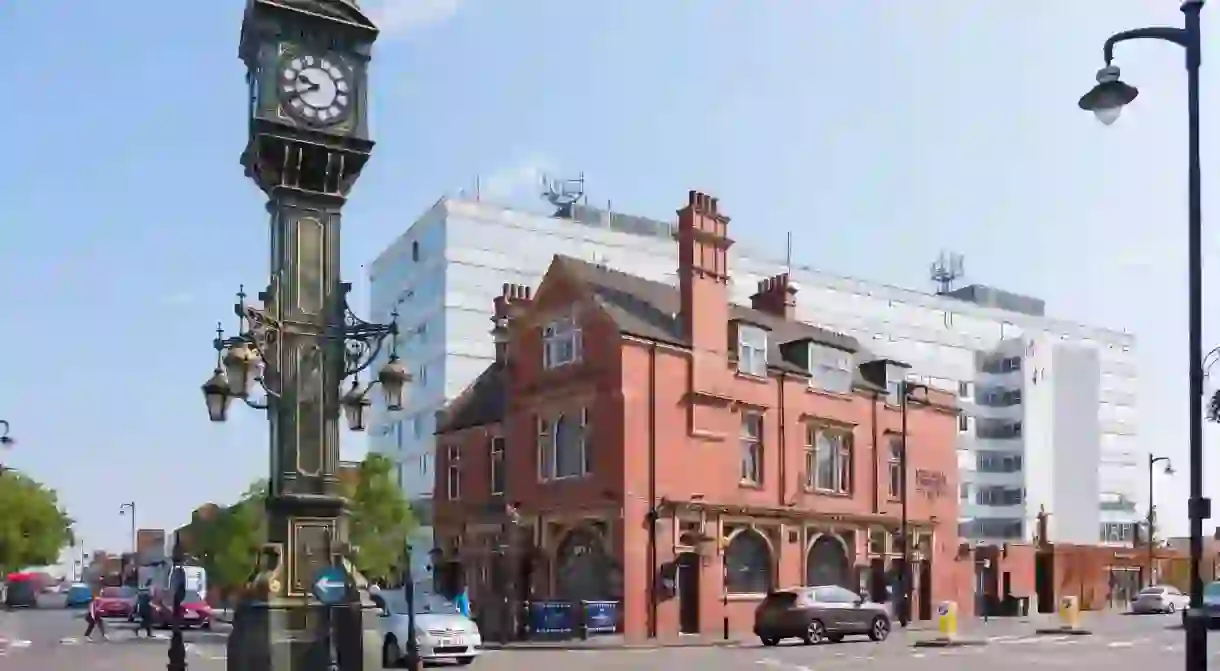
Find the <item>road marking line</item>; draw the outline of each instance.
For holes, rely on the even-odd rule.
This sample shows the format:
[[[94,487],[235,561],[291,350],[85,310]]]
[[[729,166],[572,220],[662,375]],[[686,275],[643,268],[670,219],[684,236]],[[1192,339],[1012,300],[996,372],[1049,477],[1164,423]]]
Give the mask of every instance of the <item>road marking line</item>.
[[[1130,647],[1134,646],[1134,642],[1130,641],[1113,641],[1108,644],[1108,647],[1113,648],[1121,648]]]
[[[32,641],[28,640],[13,640],[9,642],[9,647],[16,648],[27,648],[32,645]]]
[[[59,643],[63,645],[74,645],[80,642],[76,637],[66,637],[60,639]]]
[[[911,656],[916,659],[921,659],[926,657],[927,656],[923,653],[915,653]]]

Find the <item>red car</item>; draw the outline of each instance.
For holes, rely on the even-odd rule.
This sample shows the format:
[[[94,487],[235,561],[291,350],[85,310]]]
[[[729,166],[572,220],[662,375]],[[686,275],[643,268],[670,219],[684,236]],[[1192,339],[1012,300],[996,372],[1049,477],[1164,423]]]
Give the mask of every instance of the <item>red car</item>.
[[[137,592],[133,587],[103,587],[96,598],[96,607],[100,617],[110,619],[119,619],[134,620],[136,607]]]
[[[198,593],[187,591],[182,605],[183,611],[182,624],[184,628],[191,628],[195,627],[206,630],[211,629],[213,618],[213,612],[210,606]],[[171,628],[173,620],[173,606],[172,591],[163,589],[153,601],[153,623],[160,628]]]

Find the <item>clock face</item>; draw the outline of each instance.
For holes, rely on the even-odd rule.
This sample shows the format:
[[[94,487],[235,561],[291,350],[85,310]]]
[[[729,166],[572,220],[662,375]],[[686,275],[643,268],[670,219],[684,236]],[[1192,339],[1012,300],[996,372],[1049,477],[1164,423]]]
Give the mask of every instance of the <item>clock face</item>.
[[[281,100],[286,111],[307,123],[318,125],[331,125],[346,118],[350,109],[353,92],[347,68],[337,60],[309,55],[300,55],[286,60],[281,68],[280,79]]]

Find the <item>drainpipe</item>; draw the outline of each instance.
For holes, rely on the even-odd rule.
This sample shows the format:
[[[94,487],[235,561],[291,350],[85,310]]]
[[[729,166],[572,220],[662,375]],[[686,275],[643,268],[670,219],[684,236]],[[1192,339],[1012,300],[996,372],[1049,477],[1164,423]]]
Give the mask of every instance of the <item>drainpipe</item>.
[[[778,424],[778,478],[779,482],[778,491],[778,501],[781,508],[789,505],[786,494],[786,443],[785,402],[785,389],[786,374],[780,373],[778,380],[778,411],[779,415]]]
[[[878,443],[879,434],[878,427],[878,409],[879,395],[876,391],[872,391],[871,416],[871,435],[874,452],[873,464],[872,511],[874,515],[880,513],[880,500],[879,496],[880,486],[880,462],[881,448]]]
[[[647,553],[648,569],[648,582],[649,612],[647,634],[649,639],[657,637],[658,625],[657,620],[658,604],[657,583],[658,561],[657,534],[658,522],[656,470],[656,355],[657,345],[652,343],[649,350],[648,415],[648,493],[650,508],[648,512],[649,534]]]

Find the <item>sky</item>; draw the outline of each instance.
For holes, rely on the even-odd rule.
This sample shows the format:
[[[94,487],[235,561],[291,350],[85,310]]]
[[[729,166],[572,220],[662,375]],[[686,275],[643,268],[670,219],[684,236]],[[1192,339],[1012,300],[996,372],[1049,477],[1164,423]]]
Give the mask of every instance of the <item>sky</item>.
[[[1094,81],[1104,39],[1120,29],[1181,22],[1177,0],[919,0],[617,0],[362,0],[384,29],[372,62],[371,120],[377,148],[345,211],[343,263],[359,304],[366,305],[365,263],[441,196],[481,183],[486,197],[534,201],[538,174],[586,175],[589,198],[635,214],[666,218],[694,187],[717,196],[733,219],[733,237],[779,255],[790,232],[796,258],[832,272],[930,290],[927,267],[942,248],[964,253],[968,279],[1044,298],[1052,316],[1133,332],[1138,338],[1141,446],[1172,459],[1179,475],[1157,479],[1160,520],[1175,535],[1187,532],[1186,176],[1185,81],[1182,50],[1165,43],[1124,44],[1115,61],[1142,95],[1114,126],[1104,128],[1075,104]],[[0,161],[0,416],[19,443],[0,459],[56,487],[88,549],[126,550],[131,538],[120,505],[134,500],[140,526],[174,529],[202,502],[230,502],[267,469],[266,424],[261,414],[238,407],[227,424],[209,424],[199,388],[213,368],[212,332],[218,319],[230,325],[235,290],[265,285],[267,225],[262,196],[237,164],[246,133],[244,70],[236,51],[244,0],[84,2],[65,0],[10,0],[0,3],[0,42],[14,55],[0,72],[5,160]],[[1220,91],[1220,8],[1204,10],[1204,185],[1217,183],[1220,146],[1210,128]],[[1220,495],[1217,429],[1207,429],[1209,494]],[[1220,344],[1220,295],[1206,295],[1206,344]],[[362,456],[365,436],[345,434],[344,457]],[[1206,237],[1207,266],[1215,270],[1220,244]]]

